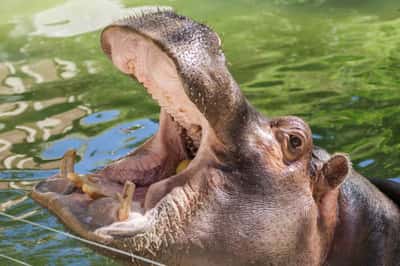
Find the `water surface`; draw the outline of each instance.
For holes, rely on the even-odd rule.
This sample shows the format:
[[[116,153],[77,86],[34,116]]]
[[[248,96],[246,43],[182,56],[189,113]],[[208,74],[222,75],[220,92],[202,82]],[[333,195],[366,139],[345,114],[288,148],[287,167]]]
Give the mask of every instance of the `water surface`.
[[[220,34],[230,68],[245,94],[256,108],[268,116],[297,115],[309,122],[313,130],[315,143],[332,152],[338,151],[349,153],[356,169],[366,176],[386,178],[400,177],[400,7],[398,1],[299,0],[193,1],[162,1],[162,5],[174,6],[181,13],[212,26]],[[129,9],[136,6],[160,4],[156,1],[110,0],[91,1],[69,0],[33,0],[28,2],[21,0],[3,0],[0,4],[0,143],[0,179],[30,180],[43,178],[55,172],[61,155],[68,149],[75,148],[79,152],[78,172],[89,172],[125,154],[150,137],[157,129],[158,107],[139,84],[118,72],[102,53],[99,44],[99,30],[117,17],[129,14]],[[34,265],[116,265],[113,261],[98,254],[74,240],[45,230],[0,217],[0,252]],[[26,197],[24,191],[17,189],[6,189],[0,184],[0,210],[61,230],[66,230],[53,216]],[[10,264],[6,259],[0,258],[0,265]]]

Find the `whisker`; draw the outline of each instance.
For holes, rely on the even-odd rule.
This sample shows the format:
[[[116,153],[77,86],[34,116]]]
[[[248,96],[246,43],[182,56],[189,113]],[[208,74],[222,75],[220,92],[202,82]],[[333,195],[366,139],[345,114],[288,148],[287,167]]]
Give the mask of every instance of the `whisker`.
[[[138,255],[132,254],[129,252],[115,248],[102,244],[82,238],[50,227],[40,224],[21,218],[8,214],[4,212],[0,211],[0,216],[3,216],[8,218],[12,220],[23,222],[43,229],[63,235],[90,245],[96,246],[116,253],[130,257],[133,259],[137,259],[149,264],[159,266],[166,266],[166,265],[153,260],[142,257]],[[27,265],[29,264],[24,264]]]
[[[11,257],[3,254],[0,254],[0,257],[4,258],[17,263],[21,265],[29,266],[33,266],[32,265],[17,259]]]

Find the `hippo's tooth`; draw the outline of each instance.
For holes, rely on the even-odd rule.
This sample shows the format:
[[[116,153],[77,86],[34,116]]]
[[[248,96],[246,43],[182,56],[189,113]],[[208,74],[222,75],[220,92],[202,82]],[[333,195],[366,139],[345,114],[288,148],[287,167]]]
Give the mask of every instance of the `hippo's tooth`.
[[[136,186],[135,185],[135,184],[129,181],[126,181],[123,189],[122,196],[119,194],[116,195],[118,196],[120,203],[120,208],[118,211],[118,220],[121,221],[127,220],[129,216],[129,214],[131,210],[132,202]]]
[[[60,176],[64,178],[67,178],[67,175],[70,173],[74,173],[74,167],[76,156],[76,151],[72,149],[73,150],[68,150],[64,155],[61,161],[60,166]]]
[[[181,161],[178,165],[176,169],[176,174],[177,174],[181,172],[187,168],[191,161],[192,160],[185,160]]]
[[[111,197],[115,198],[115,192],[112,191],[114,190],[108,190],[107,186],[98,182],[96,183],[94,178],[91,176],[86,176],[83,178],[82,191],[85,193],[91,198],[93,199],[97,199],[101,197]]]
[[[86,181],[86,177],[82,175],[79,175],[73,172],[68,172],[66,176],[71,182],[73,182],[76,187],[81,188]]]
[[[105,196],[103,192],[100,187],[99,188],[96,184],[89,182],[85,182],[82,186],[82,191],[87,194],[90,198],[95,199]]]

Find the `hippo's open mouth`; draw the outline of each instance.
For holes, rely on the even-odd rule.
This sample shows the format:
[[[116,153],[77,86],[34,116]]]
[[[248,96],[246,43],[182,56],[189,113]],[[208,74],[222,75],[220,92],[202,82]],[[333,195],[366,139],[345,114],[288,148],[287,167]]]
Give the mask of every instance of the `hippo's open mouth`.
[[[112,26],[103,31],[102,38],[102,46],[104,51],[119,70],[137,79],[146,89],[151,96],[161,106],[160,121],[160,129],[144,155],[132,156],[131,161],[128,157],[123,164],[131,163],[128,167],[119,165],[105,170],[105,173],[115,174],[115,168],[119,168],[117,172],[121,175],[121,167],[124,171],[119,181],[129,180],[135,183],[137,188],[146,189],[145,197],[137,198],[147,210],[153,207],[168,191],[148,190],[149,187],[156,183],[176,176],[175,174],[195,164],[197,154],[201,145],[202,136],[207,134],[209,126],[207,121],[192,101],[187,96],[175,62],[154,42],[149,38],[134,32],[126,28]],[[183,185],[179,182],[172,182],[176,185]],[[160,193],[154,196],[150,193]]]
[[[199,163],[201,154],[205,154],[209,146],[203,143],[213,132],[208,122],[195,104],[187,95],[176,62],[152,39],[128,28],[114,25],[105,29],[102,34],[102,48],[116,67],[124,73],[137,79],[161,107],[159,132],[148,141],[131,154],[107,166],[98,172],[87,176],[81,176],[73,173],[73,155],[65,155],[60,175],[37,184],[32,194],[33,198],[57,214],[62,221],[79,234],[87,238],[103,242],[111,237],[131,236],[152,230],[164,207],[159,205],[164,201],[178,201],[175,197],[187,182],[191,172]],[[201,95],[195,96],[201,101]],[[165,199],[167,195],[171,199]]]

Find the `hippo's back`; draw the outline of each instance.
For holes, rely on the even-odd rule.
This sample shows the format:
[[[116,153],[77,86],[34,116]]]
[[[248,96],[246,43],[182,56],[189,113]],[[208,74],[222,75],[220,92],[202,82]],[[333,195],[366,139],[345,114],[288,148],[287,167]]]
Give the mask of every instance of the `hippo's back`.
[[[389,198],[399,207],[400,207],[400,183],[393,180],[388,179],[377,178],[373,178],[368,180],[373,184],[383,193]]]

